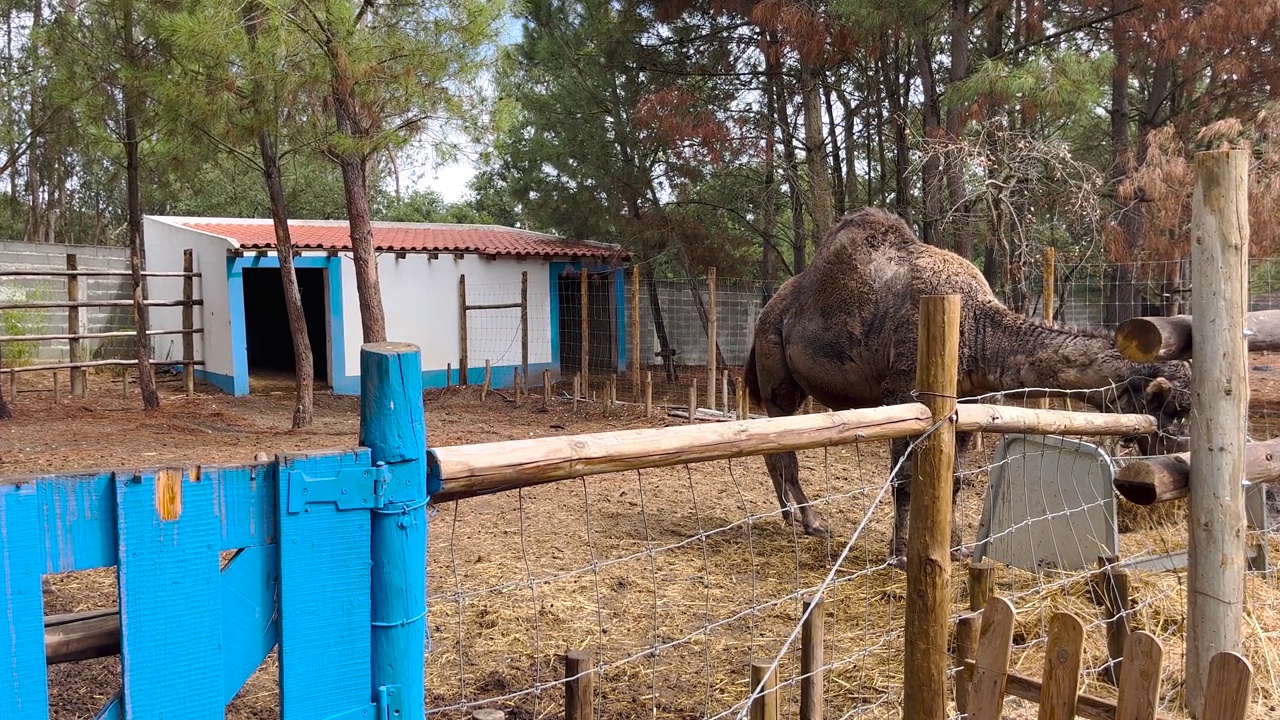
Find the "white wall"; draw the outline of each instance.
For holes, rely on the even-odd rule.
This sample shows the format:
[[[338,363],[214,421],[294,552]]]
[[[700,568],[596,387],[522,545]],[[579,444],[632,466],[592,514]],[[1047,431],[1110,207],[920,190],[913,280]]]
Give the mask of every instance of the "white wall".
[[[443,370],[450,364],[456,373],[460,354],[459,338],[458,276],[466,275],[468,304],[519,303],[522,272],[528,272],[529,363],[551,363],[550,290],[549,263],[541,260],[506,258],[491,260],[467,253],[461,260],[443,252],[434,261],[424,254],[409,254],[398,260],[394,253],[379,253],[378,262],[388,340],[414,343],[421,347],[423,370]],[[482,367],[487,359],[496,367],[521,364],[520,310],[516,308],[470,312],[468,320],[468,367]],[[362,333],[353,260],[349,254],[342,255],[343,308],[347,375],[358,375]]]
[[[231,329],[226,271],[229,243],[224,239],[144,216],[144,238],[148,271],[181,272],[183,262],[183,249],[192,248],[194,269],[202,275],[194,281],[194,296],[204,301],[195,314],[195,326],[205,330],[196,336],[195,349],[196,359],[206,361],[203,370],[231,377],[234,373],[231,348]],[[156,361],[181,359],[182,355],[182,337],[179,333],[154,336],[151,342]],[[170,278],[148,278],[149,298],[159,300],[182,300],[182,278]],[[182,307],[151,307],[150,311],[151,327],[155,329],[182,329]]]

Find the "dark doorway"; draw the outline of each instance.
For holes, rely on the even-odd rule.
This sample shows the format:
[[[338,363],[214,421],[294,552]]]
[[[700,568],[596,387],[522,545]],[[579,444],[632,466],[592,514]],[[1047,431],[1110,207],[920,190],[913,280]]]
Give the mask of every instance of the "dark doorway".
[[[589,365],[591,370],[610,370],[616,368],[616,338],[614,330],[614,283],[612,273],[592,274],[588,273],[588,297]],[[579,272],[571,271],[560,276],[558,286],[559,306],[560,362],[562,372],[581,372],[581,276]]]
[[[294,376],[295,358],[284,299],[280,268],[246,268],[243,272],[243,282],[248,371]],[[327,333],[325,291],[325,270],[320,268],[295,268],[313,357],[316,382],[329,382],[327,356]]]

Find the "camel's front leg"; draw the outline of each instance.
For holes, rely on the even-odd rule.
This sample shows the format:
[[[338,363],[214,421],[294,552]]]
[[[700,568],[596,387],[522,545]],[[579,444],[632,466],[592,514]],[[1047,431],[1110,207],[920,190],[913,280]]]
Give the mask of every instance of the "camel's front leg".
[[[906,453],[909,443],[908,439],[896,439],[891,441],[890,466],[894,471],[890,478],[893,489],[894,515],[892,533],[889,550],[889,565],[897,567],[905,567],[910,498],[911,494],[910,482],[913,474],[913,458],[908,458],[899,468],[899,462]]]
[[[817,537],[826,537],[830,534],[826,522],[816,510],[812,507],[799,482],[799,469],[798,458],[795,451],[765,455],[766,466],[770,474],[782,510],[783,520],[791,524],[794,520],[787,497],[788,493],[798,506],[801,521],[805,534]]]

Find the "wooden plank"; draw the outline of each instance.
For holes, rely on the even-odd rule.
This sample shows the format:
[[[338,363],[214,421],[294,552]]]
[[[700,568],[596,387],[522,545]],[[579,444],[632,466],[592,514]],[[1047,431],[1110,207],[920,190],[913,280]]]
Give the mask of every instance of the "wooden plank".
[[[289,454],[279,456],[278,508],[280,585],[279,616],[280,629],[279,674],[282,720],[305,720],[332,717],[371,708],[370,541],[370,513],[359,510],[341,510],[333,503],[314,502],[305,505],[300,512],[288,512],[289,475],[296,470],[309,478],[333,478],[344,469],[370,467],[369,450],[361,449],[352,452],[319,455]]]
[[[950,546],[955,445],[955,417],[961,297],[957,295],[921,296],[916,384],[936,426],[921,442],[916,451],[914,476],[911,480],[911,508],[907,537],[904,678],[903,701],[904,717],[926,720],[943,720],[946,716],[946,656],[951,567]]]
[[[61,333],[26,335],[0,335],[0,343],[13,341],[28,342],[81,339],[100,339],[122,337],[136,337],[137,333],[133,331],[104,331],[91,333]],[[199,334],[204,331],[200,328],[195,328],[189,331],[178,329],[165,330],[161,329],[153,329],[146,332],[147,336],[172,335],[179,335],[187,333]]]
[[[1119,676],[1116,720],[1155,720],[1160,700],[1160,692],[1163,649],[1158,639],[1145,631],[1134,631],[1127,636],[1124,647],[1124,662]]]
[[[1247,659],[1237,652],[1224,651],[1217,654],[1210,660],[1206,687],[1213,690],[1206,694],[1203,713],[1199,716],[1205,720],[1243,720],[1247,717],[1251,698],[1253,669]]]
[[[201,481],[199,469],[164,468],[154,473],[117,477],[118,534],[123,714],[126,718],[214,718],[221,720],[225,716],[221,668],[211,660],[221,654],[219,585],[218,528],[212,484]]]
[[[44,573],[58,573],[115,566],[117,556],[117,515],[114,471],[97,470],[73,475],[7,477],[0,480],[0,487],[18,484],[32,484],[37,488],[42,524]],[[203,467],[201,476],[213,486],[220,533],[219,551],[273,544],[276,538],[274,463],[263,464]],[[131,476],[135,471],[118,471]]]
[[[6,269],[0,270],[0,277],[61,277],[73,274],[69,271],[65,271],[45,268],[33,268],[31,269]],[[132,273],[127,270],[78,270],[73,273],[83,277],[131,277]],[[144,271],[140,274],[144,277],[183,277],[185,273],[173,271],[169,272],[161,271]],[[200,277],[200,273],[195,273],[196,277]]]
[[[229,703],[276,645],[279,637],[276,609],[276,599],[279,587],[279,554],[276,547],[259,546],[240,550],[221,572],[221,670],[223,703]]]
[[[1188,521],[1187,630],[1185,664],[1187,706],[1193,716],[1200,716],[1212,653],[1241,650],[1246,562],[1244,491],[1239,479],[1246,475],[1245,450],[1249,403],[1248,358],[1243,321],[1247,303],[1249,231],[1247,190],[1249,153],[1242,150],[1199,152],[1195,156],[1195,183],[1192,201],[1192,246],[1191,251],[1193,335],[1215,339],[1193,351],[1194,374],[1189,429],[1191,456],[1197,459],[1190,469]]]
[[[6,679],[0,682],[0,704],[6,720],[46,720],[49,712],[42,623],[43,603],[41,580],[41,547],[30,540],[39,534],[41,513],[37,487],[32,484],[0,486],[0,582],[5,591],[6,613],[0,625],[0,648],[4,648],[4,666],[8,672]]]
[[[1078,695],[1077,716],[1086,720],[1115,720],[1116,706],[1111,702],[1082,692]],[[1009,671],[1005,678],[1005,694],[1032,702],[1038,703],[1042,690],[1042,683],[1038,680]],[[964,662],[964,668],[972,672],[976,667],[975,662],[970,660]]]
[[[47,363],[18,367],[0,368],[0,373],[9,374],[28,372],[45,372],[58,369],[100,367],[123,367],[127,368],[137,364],[136,360],[109,359],[109,360],[84,361],[77,363]],[[165,366],[176,366],[203,365],[203,361],[189,363],[183,360],[169,360],[158,364]]]
[[[1006,599],[997,596],[989,599],[982,613],[982,622],[969,690],[970,718],[974,720],[1000,720],[1003,708],[1008,668],[1012,649],[1015,615],[1012,605]]]
[[[1067,612],[1055,612],[1050,619],[1049,636],[1045,652],[1044,673],[1038,712],[1038,720],[1071,720],[1076,717],[1085,629],[1080,619]]]
[[[971,693],[970,686],[972,670],[966,666],[966,661],[972,661],[977,648],[981,623],[981,616],[978,612],[961,616],[957,619],[954,644],[956,660],[955,689],[955,706],[961,720],[965,720],[969,717],[970,697]]]
[[[6,302],[0,303],[0,310],[18,309],[55,308],[62,308],[79,307],[83,308],[104,307],[125,307],[134,305],[134,300],[101,299],[71,302],[63,300],[53,301],[36,301]],[[178,300],[148,300],[143,303],[149,307],[178,307],[186,305],[188,301]],[[201,300],[193,300],[190,304],[199,305],[203,304]]]

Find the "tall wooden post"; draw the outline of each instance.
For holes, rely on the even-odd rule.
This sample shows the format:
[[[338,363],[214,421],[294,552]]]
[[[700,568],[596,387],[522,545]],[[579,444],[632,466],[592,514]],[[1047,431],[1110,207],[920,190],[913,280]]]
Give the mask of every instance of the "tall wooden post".
[[[918,720],[942,720],[946,717],[947,695],[946,679],[951,565],[949,543],[950,539],[955,442],[955,420],[959,337],[960,295],[925,296],[920,299],[917,386],[922,402],[929,407],[937,427],[927,435],[916,449],[916,472],[912,480],[912,505],[908,528],[903,717]]]
[[[521,379],[527,381],[529,369],[529,339],[528,316],[528,271],[522,271],[521,282],[520,316],[521,334]]]
[[[717,407],[716,399],[717,377],[716,363],[717,335],[717,305],[716,301],[717,289],[717,269],[713,266],[708,269],[707,283],[708,303],[707,311],[708,315],[707,329],[708,347],[708,356],[707,360],[708,376],[707,396],[709,409],[715,411]]]
[[[467,305],[465,279],[465,274],[460,274],[458,281],[459,335],[459,386],[468,386],[468,338]]]
[[[632,265],[631,269],[630,318],[631,352],[631,358],[633,397],[639,396],[641,378],[640,361],[641,344],[640,337],[640,317],[639,290],[640,282],[638,265]]]
[[[1248,417],[1249,389],[1244,321],[1247,299],[1247,267],[1250,229],[1248,219],[1248,152],[1237,150],[1196,153],[1192,214],[1192,337],[1204,340],[1193,344],[1193,380],[1190,427],[1191,455],[1195,460],[1190,467],[1187,637],[1185,661],[1186,695],[1191,717],[1202,716],[1210,661],[1217,652],[1241,652],[1245,567],[1245,523],[1243,481],[1245,477],[1245,439]]]
[[[69,361],[73,363],[78,363],[84,360],[81,341],[78,336],[81,332],[80,309],[73,304],[80,300],[79,276],[70,273],[67,278],[67,300],[72,304],[68,308]],[[83,368],[77,367],[71,367],[70,374],[71,396],[76,397],[85,397],[85,372]],[[78,259],[76,254],[66,254],[66,269],[70,272],[75,272],[78,268]]]
[[[589,398],[590,381],[589,376],[589,349],[590,345],[589,336],[589,289],[587,268],[584,264],[581,270],[580,283],[580,331],[581,335],[580,358],[581,391],[585,397]]]
[[[594,720],[593,703],[594,693],[593,689],[594,671],[591,665],[591,657],[589,651],[573,650],[565,653],[565,720]]]
[[[183,296],[184,304],[182,310],[183,348],[183,358],[186,363],[183,370],[184,376],[184,387],[187,398],[194,396],[195,351],[194,346],[194,273],[193,250],[187,247],[183,252]]]
[[[372,511],[370,523],[371,584],[372,696],[376,698],[380,688],[397,687],[401,718],[424,718],[424,652],[426,632],[425,574],[427,537],[426,434],[421,378],[421,355],[415,344],[387,342],[364,344],[361,349],[360,444],[370,449],[370,459],[391,469],[391,479],[383,488],[383,506]]]
[[[808,598],[804,601],[804,609],[809,613],[802,626],[801,649],[800,720],[823,720],[824,710],[824,610],[822,597]]]

